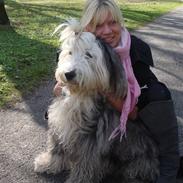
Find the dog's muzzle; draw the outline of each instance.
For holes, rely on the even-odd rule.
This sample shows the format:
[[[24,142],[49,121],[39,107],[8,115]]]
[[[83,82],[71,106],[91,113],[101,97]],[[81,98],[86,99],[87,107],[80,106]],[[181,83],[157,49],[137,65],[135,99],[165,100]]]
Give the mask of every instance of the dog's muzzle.
[[[71,81],[75,78],[76,74],[75,70],[71,70],[73,71],[67,72],[65,74],[65,78],[68,80],[66,81]]]

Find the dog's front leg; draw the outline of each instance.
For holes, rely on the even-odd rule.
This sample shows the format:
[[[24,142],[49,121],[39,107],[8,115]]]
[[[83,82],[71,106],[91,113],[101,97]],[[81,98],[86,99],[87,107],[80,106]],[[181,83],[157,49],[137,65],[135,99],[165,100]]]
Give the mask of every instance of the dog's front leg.
[[[68,169],[69,168],[68,165],[67,158],[65,154],[61,144],[59,142],[57,136],[53,134],[49,134],[48,139],[47,151],[43,152],[36,157],[34,163],[34,168],[35,172],[41,173],[45,172],[49,174],[49,173],[53,173],[54,174],[58,173],[62,170]],[[66,165],[67,162],[67,167]]]

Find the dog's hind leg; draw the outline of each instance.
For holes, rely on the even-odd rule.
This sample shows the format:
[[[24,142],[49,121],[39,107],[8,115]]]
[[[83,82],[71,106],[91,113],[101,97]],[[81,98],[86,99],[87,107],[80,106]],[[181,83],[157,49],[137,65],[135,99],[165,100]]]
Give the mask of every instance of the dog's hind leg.
[[[36,157],[34,163],[34,171],[40,173],[41,173],[45,172],[49,174],[51,173],[55,174],[60,172],[62,170],[68,169],[68,167],[66,167],[66,157],[62,148],[62,147],[61,143],[60,145],[55,135],[49,135],[48,140],[48,144],[46,152],[43,152]],[[67,164],[68,166],[68,161]]]

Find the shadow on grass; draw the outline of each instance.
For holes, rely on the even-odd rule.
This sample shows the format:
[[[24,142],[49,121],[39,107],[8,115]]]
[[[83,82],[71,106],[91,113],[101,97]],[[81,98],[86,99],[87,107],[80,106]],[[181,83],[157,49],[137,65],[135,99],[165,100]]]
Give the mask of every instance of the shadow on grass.
[[[56,48],[47,42],[51,39],[50,35],[54,29],[54,26],[58,25],[60,21],[70,16],[78,17],[80,13],[81,9],[76,7],[73,5],[68,7],[66,6],[51,4],[47,5],[19,3],[11,0],[6,1],[8,13],[13,26],[15,30],[1,30],[2,36],[0,37],[1,41],[0,48],[1,55],[0,56],[1,68],[5,75],[0,78],[3,84],[5,83],[4,87],[0,91],[2,95],[0,97],[0,102],[3,103],[12,99],[16,98],[16,92],[21,94],[24,98],[34,89],[38,87],[41,82],[45,77],[48,81],[50,76],[54,77],[54,68],[55,64]],[[9,91],[11,87],[8,87],[7,84],[6,79],[11,81],[11,85],[13,85],[16,89],[16,91]],[[30,108],[32,108],[32,112],[35,116],[36,112],[36,107],[32,106],[30,101]],[[15,92],[15,93],[8,97],[9,92]],[[30,28],[32,36],[28,35]],[[52,90],[53,85],[48,84]],[[22,33],[17,33],[16,29]],[[52,93],[50,89],[48,93]],[[45,32],[41,31],[45,29]],[[29,38],[23,35],[29,36]],[[38,120],[37,116],[35,120]],[[35,27],[34,22],[36,25]]]
[[[151,20],[157,17],[161,15],[160,14],[158,11],[152,12],[149,11],[149,12],[141,10],[133,10],[126,8],[127,9],[122,9],[123,14],[126,19],[128,19],[138,22],[146,22],[153,21]]]
[[[1,85],[0,90],[0,100],[1,104],[8,102],[12,103],[12,101],[17,101],[17,95],[21,95],[24,100],[26,99],[29,110],[35,119],[38,124],[43,124],[42,118],[44,110],[47,108],[48,102],[51,95],[52,94],[51,89],[52,88],[51,84],[47,84],[49,88],[45,88],[44,95],[40,102],[39,99],[41,97],[36,95],[37,89],[41,83],[46,82],[49,80],[53,81],[55,64],[56,48],[52,46],[23,36],[19,34],[12,29],[7,30],[0,32],[3,33],[3,39],[1,36],[0,52],[0,56],[1,74],[0,81]],[[36,98],[33,105],[29,99],[30,94],[34,91]]]
[[[72,6],[68,6],[60,4],[56,5],[53,3],[52,5],[51,3],[48,5],[35,4],[27,3],[29,4],[18,3],[14,1],[8,0],[8,6],[12,9],[16,10],[19,9],[23,9],[27,11],[31,15],[37,16],[41,16],[40,22],[41,21],[42,23],[45,19],[46,21],[46,23],[60,22],[62,18],[63,19],[64,19],[68,17],[79,17],[82,10],[80,7],[77,7],[78,4],[72,4]]]

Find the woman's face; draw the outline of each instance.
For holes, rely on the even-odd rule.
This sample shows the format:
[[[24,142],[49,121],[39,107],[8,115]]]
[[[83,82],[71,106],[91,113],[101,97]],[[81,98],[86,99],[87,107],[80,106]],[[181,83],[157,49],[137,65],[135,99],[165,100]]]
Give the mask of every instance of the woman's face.
[[[94,34],[98,37],[105,41],[106,43],[110,44],[113,48],[117,46],[118,46],[119,43],[121,38],[121,25],[113,19],[113,18],[110,12],[109,12],[105,19],[106,20],[102,20],[102,23],[97,25]]]

